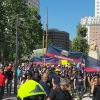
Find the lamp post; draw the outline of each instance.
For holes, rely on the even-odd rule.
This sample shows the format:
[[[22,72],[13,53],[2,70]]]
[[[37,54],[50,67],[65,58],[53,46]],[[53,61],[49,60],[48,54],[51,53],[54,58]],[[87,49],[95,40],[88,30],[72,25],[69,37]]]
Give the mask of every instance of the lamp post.
[[[42,46],[42,55],[44,55],[44,23],[43,25],[43,35]]]
[[[16,52],[15,65],[15,74],[14,87],[14,94],[17,95],[17,78],[18,80],[17,75],[18,62],[18,29],[19,19],[21,21],[25,21],[25,19],[21,18],[20,19],[17,13],[16,27]]]
[[[48,42],[48,6],[47,9],[47,18],[46,31],[46,50],[47,52]]]
[[[16,61],[15,66],[15,74],[14,87],[14,94],[17,95],[17,74],[18,62],[18,13],[17,15],[16,28],[16,59],[15,63]]]

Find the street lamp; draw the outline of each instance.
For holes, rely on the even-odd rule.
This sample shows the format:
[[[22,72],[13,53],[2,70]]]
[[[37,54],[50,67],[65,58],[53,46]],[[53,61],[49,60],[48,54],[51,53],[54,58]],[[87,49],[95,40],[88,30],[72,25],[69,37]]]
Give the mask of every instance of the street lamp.
[[[15,66],[16,64],[15,69],[15,74],[14,87],[14,94],[17,95],[17,74],[18,62],[18,25],[19,19],[21,21],[25,21],[25,19],[23,18],[19,18],[18,13],[17,15],[16,28],[16,57]]]

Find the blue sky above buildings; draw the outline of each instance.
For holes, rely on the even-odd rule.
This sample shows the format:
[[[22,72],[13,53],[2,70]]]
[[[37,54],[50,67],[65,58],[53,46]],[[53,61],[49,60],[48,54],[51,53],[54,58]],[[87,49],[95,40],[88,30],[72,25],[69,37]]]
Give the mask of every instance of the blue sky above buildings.
[[[58,29],[59,30],[65,31],[69,33],[70,33],[70,38],[71,40],[76,37],[76,27],[78,23],[83,16],[94,16],[94,0],[40,0],[40,9],[41,21],[44,23],[44,27],[46,27],[46,9],[48,6],[48,23],[49,27],[48,27],[49,29],[54,28]]]

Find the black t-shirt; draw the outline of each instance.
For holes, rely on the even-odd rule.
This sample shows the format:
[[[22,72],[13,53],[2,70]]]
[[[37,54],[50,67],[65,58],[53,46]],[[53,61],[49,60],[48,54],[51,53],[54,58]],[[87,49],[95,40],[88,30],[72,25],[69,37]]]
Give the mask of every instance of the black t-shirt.
[[[62,91],[61,88],[57,88],[53,90],[50,92],[50,93],[48,97],[52,100],[69,100],[73,99],[69,92],[67,91]]]
[[[91,100],[100,100],[100,85],[96,86],[95,86],[93,94],[93,99]]]
[[[76,75],[75,77],[76,81],[76,85],[83,85],[83,76],[81,75]]]
[[[60,82],[60,74],[54,74],[53,79],[54,77],[54,82],[55,84],[59,84]]]
[[[69,76],[67,75],[65,75],[65,79],[69,79]]]
[[[71,74],[70,77],[71,79],[71,77],[75,77],[77,75],[75,74]],[[74,80],[75,79],[71,80],[71,83],[75,82],[74,81]]]
[[[41,80],[40,83],[44,89],[47,94],[48,95],[49,95],[51,87],[51,85],[50,81],[47,81],[45,82]]]
[[[6,71],[5,74],[7,75],[8,79],[8,80],[12,80],[13,78],[13,71]]]
[[[41,79],[39,77],[35,78],[37,77],[33,77],[33,80],[39,83]]]
[[[49,79],[48,79],[51,83],[52,81],[52,79],[54,74],[52,73],[48,73]]]
[[[86,86],[90,86],[90,84],[88,80],[89,77],[91,82],[91,78],[92,78],[90,73],[86,73],[85,78],[86,76],[85,82]]]

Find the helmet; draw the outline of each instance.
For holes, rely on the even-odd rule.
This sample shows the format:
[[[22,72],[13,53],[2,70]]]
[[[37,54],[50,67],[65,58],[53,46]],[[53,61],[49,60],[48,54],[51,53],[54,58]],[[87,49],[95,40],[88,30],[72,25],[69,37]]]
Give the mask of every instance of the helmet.
[[[25,73],[26,77],[28,75],[32,76],[32,72],[29,70],[28,69]]]
[[[60,72],[60,69],[56,68],[55,71],[56,72]]]
[[[28,81],[21,85],[19,89],[18,88],[17,100],[44,100],[45,99],[46,93],[43,88],[40,84],[33,80],[28,80]],[[26,87],[27,87],[27,88],[26,89]]]

